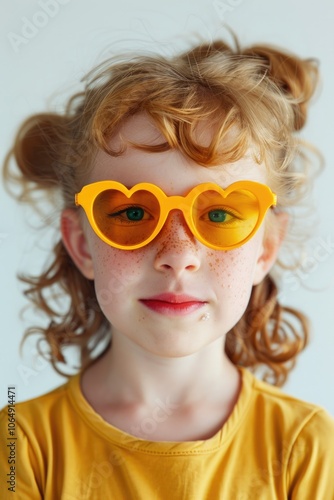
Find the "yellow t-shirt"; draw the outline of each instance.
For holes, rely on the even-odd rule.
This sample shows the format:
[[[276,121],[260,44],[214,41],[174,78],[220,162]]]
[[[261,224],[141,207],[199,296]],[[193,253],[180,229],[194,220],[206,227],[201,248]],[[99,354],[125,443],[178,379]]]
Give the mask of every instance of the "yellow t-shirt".
[[[232,413],[220,431],[208,440],[185,442],[154,442],[132,436],[107,423],[93,411],[81,393],[79,375],[72,377],[68,383],[45,395],[16,405],[16,441],[8,435],[8,416],[7,407],[2,410],[0,422],[1,440],[0,481],[1,499],[33,500],[37,499],[56,500],[91,499],[112,500],[269,500],[273,499],[334,500],[334,420],[321,408],[286,395],[278,389],[258,380],[247,369],[240,369],[242,377],[242,389]],[[8,461],[11,444],[14,449],[15,470],[11,470]],[[8,477],[14,482],[15,493],[9,490]]]

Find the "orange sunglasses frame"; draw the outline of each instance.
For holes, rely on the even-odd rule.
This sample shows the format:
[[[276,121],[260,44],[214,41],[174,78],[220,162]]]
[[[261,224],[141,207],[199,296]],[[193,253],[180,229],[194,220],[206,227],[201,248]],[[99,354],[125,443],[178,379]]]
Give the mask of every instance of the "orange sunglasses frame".
[[[256,232],[260,226],[268,209],[277,204],[277,197],[267,185],[252,181],[238,181],[230,185],[225,189],[214,183],[203,183],[191,189],[186,196],[167,196],[162,189],[153,184],[144,182],[136,185],[129,189],[121,183],[110,180],[106,180],[89,184],[83,187],[80,192],[75,194],[75,204],[83,208],[90,224],[95,233],[106,243],[116,248],[126,250],[132,250],[140,248],[151,242],[160,232],[171,210],[180,210],[183,214],[186,222],[191,232],[201,243],[210,248],[218,250],[229,250],[241,246],[249,240]],[[195,201],[198,196],[208,190],[213,190],[221,194],[224,198],[234,191],[247,190],[256,196],[259,206],[259,214],[258,219],[253,229],[249,235],[241,241],[227,247],[214,245],[207,241],[198,231],[193,221],[192,210]],[[129,246],[121,245],[110,240],[102,233],[95,221],[93,210],[94,202],[97,196],[105,190],[118,190],[124,194],[129,198],[137,191],[145,190],[153,194],[159,202],[160,210],[160,214],[158,222],[155,229],[149,237],[141,243]]]

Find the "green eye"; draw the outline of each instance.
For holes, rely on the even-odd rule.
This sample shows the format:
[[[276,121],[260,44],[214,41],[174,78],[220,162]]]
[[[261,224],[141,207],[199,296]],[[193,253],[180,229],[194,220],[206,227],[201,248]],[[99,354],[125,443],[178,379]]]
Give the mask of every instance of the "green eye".
[[[138,207],[131,207],[125,211],[125,213],[127,217],[130,221],[139,221],[143,219],[144,217],[144,211],[142,208]]]
[[[208,213],[208,217],[211,222],[216,222],[220,223],[225,222],[228,218],[229,216],[231,219],[231,215],[229,214],[225,211],[220,209],[215,209],[217,210],[213,210]]]
[[[112,219],[117,223],[124,223],[122,224],[140,222],[149,220],[151,218],[148,212],[143,208],[139,206],[129,206],[114,212],[108,214],[108,217]]]

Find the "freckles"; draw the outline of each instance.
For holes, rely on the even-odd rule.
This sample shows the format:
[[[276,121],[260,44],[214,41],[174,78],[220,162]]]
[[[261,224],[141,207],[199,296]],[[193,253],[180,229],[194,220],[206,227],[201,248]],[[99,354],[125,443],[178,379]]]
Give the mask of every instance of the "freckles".
[[[141,249],[128,251],[114,248],[99,241],[94,241],[94,262],[95,272],[97,276],[104,277],[106,278],[111,275],[118,278],[122,277],[135,278],[136,275],[140,273],[142,262],[144,258],[144,253]]]
[[[182,215],[178,215],[176,216],[168,217],[163,228],[152,243],[157,242],[157,247],[156,258],[159,259],[164,253],[167,247],[168,251],[173,250],[175,254],[182,253],[187,249],[197,254],[198,250],[195,245],[196,239],[187,227]],[[182,232],[180,235],[180,226],[182,226]]]
[[[181,255],[188,250],[193,254],[197,254],[199,252],[196,250],[194,250],[194,244],[187,239],[183,240],[178,239],[173,241],[172,238],[170,240],[164,239],[159,245],[155,253],[154,260],[157,261],[164,258],[165,253],[171,253],[175,255]],[[164,274],[163,276],[165,279],[169,279],[168,274]]]
[[[253,269],[253,253],[248,251],[243,247],[229,251],[209,251],[207,254],[207,260],[209,268],[213,275],[213,279],[221,289],[230,290],[232,300],[243,302],[248,300]]]
[[[145,256],[145,252],[141,249],[136,250],[132,250],[126,251],[122,250],[118,250],[118,255],[112,260],[114,268],[115,269],[127,276],[128,281],[131,281],[142,274],[142,263]]]
[[[216,282],[218,279],[218,284],[223,288],[231,288],[232,277],[231,266],[233,262],[234,258],[227,252],[221,251],[211,251],[207,253],[208,257],[207,259],[209,267],[213,274],[213,278]]]

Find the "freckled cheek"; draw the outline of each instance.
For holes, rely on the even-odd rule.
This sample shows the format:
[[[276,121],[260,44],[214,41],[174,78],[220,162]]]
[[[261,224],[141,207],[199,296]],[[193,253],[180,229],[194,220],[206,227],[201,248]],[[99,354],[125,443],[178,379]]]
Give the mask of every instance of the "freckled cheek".
[[[244,247],[226,252],[213,251],[209,253],[207,261],[214,281],[217,285],[217,293],[224,290],[229,291],[229,298],[236,300],[241,304],[248,302],[250,292],[252,288],[254,270],[256,259],[255,251],[248,253]]]
[[[92,251],[94,271],[95,280],[98,280],[99,282],[107,280],[111,277],[125,284],[132,281],[141,274],[141,270],[144,257],[144,252],[140,250],[133,250],[128,251],[114,248],[100,241],[94,241],[92,245],[93,251]]]

